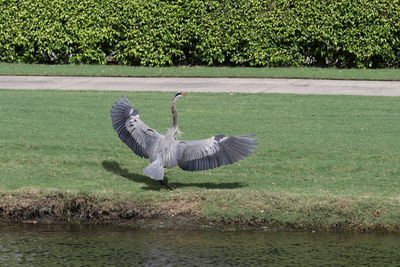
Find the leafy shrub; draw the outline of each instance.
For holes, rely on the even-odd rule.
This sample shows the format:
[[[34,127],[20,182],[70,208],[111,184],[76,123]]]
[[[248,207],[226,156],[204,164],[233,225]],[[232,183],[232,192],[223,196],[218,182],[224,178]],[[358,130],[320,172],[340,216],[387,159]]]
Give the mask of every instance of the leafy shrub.
[[[52,63],[86,63],[103,64],[112,63],[128,65],[162,66],[183,64],[265,66],[290,66],[309,65],[368,68],[373,67],[400,67],[400,0],[338,0],[334,1],[314,0],[115,0],[0,0],[0,61],[9,62]]]
[[[119,16],[122,20],[118,21],[121,25],[120,38],[116,46],[116,58],[122,64],[129,64],[155,66],[162,65],[171,65],[184,55],[181,48],[186,42],[181,33],[185,25],[181,7],[173,1],[168,1],[150,0],[148,1],[130,1],[126,6],[120,6],[120,11]]]

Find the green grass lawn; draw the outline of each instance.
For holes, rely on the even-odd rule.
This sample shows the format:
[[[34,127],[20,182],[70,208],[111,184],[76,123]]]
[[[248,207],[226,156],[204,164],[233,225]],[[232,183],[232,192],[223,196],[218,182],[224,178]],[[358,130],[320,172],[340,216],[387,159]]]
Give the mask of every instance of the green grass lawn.
[[[323,212],[326,220],[348,220],[348,216],[359,216],[357,220],[386,224],[395,223],[400,224],[398,207],[400,188],[400,98],[394,97],[339,96],[261,94],[232,94],[198,93],[189,94],[178,102],[180,127],[183,132],[182,139],[200,139],[223,133],[227,135],[257,134],[259,145],[254,154],[237,164],[200,172],[186,172],[176,168],[166,172],[170,184],[178,189],[170,192],[142,174],[142,170],[148,163],[147,159],[142,159],[133,154],[128,147],[119,140],[111,125],[110,110],[113,103],[119,96],[126,95],[141,112],[141,118],[150,126],[164,133],[171,124],[170,105],[173,94],[156,92],[38,91],[24,91],[0,90],[0,190],[4,192],[43,189],[96,194],[144,201],[176,198],[199,194],[206,197],[202,212],[211,218],[244,216],[286,221],[298,221],[300,217],[320,221]],[[388,217],[373,218],[372,213],[377,210]],[[352,212],[343,216],[343,203]]]
[[[364,80],[400,80],[400,69],[346,69],[324,68],[309,67],[293,68],[262,68],[240,67],[204,67],[199,66],[191,67],[137,67],[113,65],[51,65],[29,64],[16,64],[0,63],[0,75],[46,75],[50,76],[54,75],[63,76],[103,76],[146,77],[237,77],[260,78],[290,78],[341,79]]]

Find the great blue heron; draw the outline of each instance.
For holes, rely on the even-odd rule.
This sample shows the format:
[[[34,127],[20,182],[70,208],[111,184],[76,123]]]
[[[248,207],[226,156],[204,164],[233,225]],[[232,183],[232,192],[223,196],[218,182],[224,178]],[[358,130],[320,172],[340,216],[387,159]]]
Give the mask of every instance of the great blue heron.
[[[251,135],[244,135],[227,137],[223,134],[214,136],[208,139],[187,141],[185,140],[178,140],[179,133],[176,104],[177,100],[187,94],[185,93],[177,93],[173,99],[171,109],[173,122],[166,135],[162,135],[155,130],[147,126],[140,118],[138,109],[133,109],[129,101],[126,97],[117,100],[111,111],[112,124],[120,139],[129,146],[134,153],[143,158],[149,158],[151,163],[143,170],[146,175],[152,179],[159,180],[161,184],[172,190],[166,181],[164,181],[164,168],[172,168],[178,165],[182,169],[188,171],[198,171],[210,169],[225,165],[234,163],[241,160],[250,155],[256,144],[256,138]]]

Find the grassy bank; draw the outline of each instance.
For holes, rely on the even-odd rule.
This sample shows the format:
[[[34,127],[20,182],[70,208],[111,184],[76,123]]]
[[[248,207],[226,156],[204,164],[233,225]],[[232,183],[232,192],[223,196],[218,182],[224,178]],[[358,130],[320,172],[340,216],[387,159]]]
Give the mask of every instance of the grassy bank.
[[[169,192],[141,173],[148,161],[134,156],[118,138],[111,126],[109,110],[116,98],[124,94],[135,103],[142,113],[142,119],[149,125],[162,132],[168,128],[171,122],[169,111],[171,94],[154,92],[122,92],[22,91],[0,90],[1,119],[0,124],[0,214],[4,220],[14,219],[23,220],[39,216],[53,216],[62,220],[104,220],[184,217],[198,222],[240,225],[274,226],[295,229],[383,230],[398,231],[400,225],[399,194],[400,132],[399,117],[400,103],[398,98],[345,96],[214,94],[191,94],[178,103],[183,139],[205,138],[222,133],[230,135],[256,133],[260,143],[255,153],[246,160],[234,165],[197,173],[185,172],[179,169],[168,170],[166,174],[175,191]]]
[[[234,77],[257,78],[294,78],[317,79],[339,79],[362,80],[400,80],[400,69],[344,69],[307,67],[299,68],[261,68],[239,67],[155,67],[138,67],[111,65],[52,65],[30,64],[16,64],[0,63],[0,75],[34,75],[57,76],[88,76],[143,77]]]
[[[92,193],[51,189],[51,190],[22,189],[15,191],[0,191],[0,209],[1,221],[10,222],[41,223],[67,222],[72,223],[104,223],[131,224],[150,228],[166,227],[178,229],[199,229],[206,228],[283,230],[290,231],[337,231],[366,232],[371,231],[400,232],[398,207],[400,203],[399,198],[371,197],[356,197],[327,195],[309,196],[298,194],[288,194],[264,192],[260,190],[217,190],[177,191],[147,199],[129,194],[117,193]]]

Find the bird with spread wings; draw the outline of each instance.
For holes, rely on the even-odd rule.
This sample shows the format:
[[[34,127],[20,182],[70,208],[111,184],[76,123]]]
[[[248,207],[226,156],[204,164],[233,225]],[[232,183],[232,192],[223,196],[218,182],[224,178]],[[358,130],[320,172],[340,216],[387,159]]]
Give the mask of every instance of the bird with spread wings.
[[[149,127],[140,119],[139,110],[133,109],[129,100],[125,97],[117,100],[111,111],[112,124],[120,139],[136,154],[141,157],[150,159],[150,164],[143,170],[146,175],[152,179],[159,180],[161,184],[172,190],[172,189],[164,179],[164,169],[177,166],[186,171],[198,171],[210,169],[240,161],[250,155],[255,148],[256,142],[254,135],[227,136],[220,134],[207,139],[197,140],[178,140],[179,131],[176,104],[177,100],[187,94],[185,93],[177,93],[173,99],[171,108],[173,121],[171,127],[165,135],[160,134],[156,130]]]

